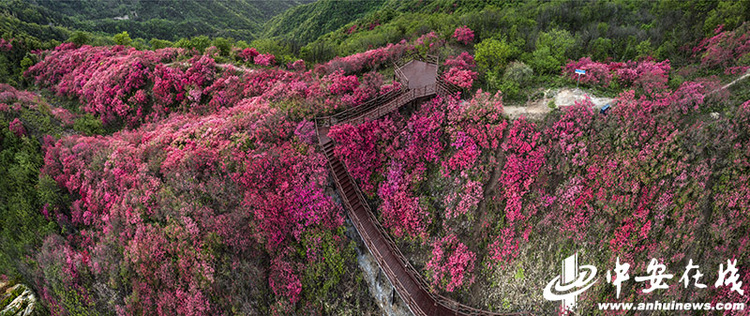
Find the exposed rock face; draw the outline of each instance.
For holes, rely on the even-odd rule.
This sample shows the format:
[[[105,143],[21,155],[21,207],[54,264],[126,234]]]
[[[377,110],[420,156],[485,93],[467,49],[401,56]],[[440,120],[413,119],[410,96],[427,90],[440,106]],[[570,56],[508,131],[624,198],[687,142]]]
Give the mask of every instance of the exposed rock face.
[[[363,273],[365,281],[367,282],[370,293],[379,307],[383,315],[396,316],[409,316],[413,315],[397,293],[392,285],[365,246],[353,225],[347,220],[346,225],[347,229],[346,234],[357,243],[357,261],[359,266]]]
[[[26,285],[18,284],[12,286],[8,283],[0,280],[0,315],[7,316],[27,316],[36,315],[38,310],[38,300],[34,293]]]

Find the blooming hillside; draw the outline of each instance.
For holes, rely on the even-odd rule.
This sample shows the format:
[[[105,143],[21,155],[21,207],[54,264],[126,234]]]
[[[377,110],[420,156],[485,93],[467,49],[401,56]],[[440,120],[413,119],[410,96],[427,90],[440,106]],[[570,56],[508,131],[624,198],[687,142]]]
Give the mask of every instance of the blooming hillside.
[[[341,199],[330,182],[327,159],[317,146],[316,116],[339,113],[407,85],[388,78],[403,76],[389,67],[405,56],[436,54],[441,88],[461,92],[408,103],[398,110],[360,124],[336,123],[326,131],[335,144],[333,151],[363,191],[376,216],[432,290],[472,306],[488,310],[550,312],[559,305],[542,300],[539,292],[559,271],[558,260],[580,250],[582,259],[604,271],[619,261],[632,264],[632,275],[648,274],[652,257],[676,272],[694,260],[711,279],[720,265],[737,259],[740,285],[733,288],[719,282],[695,294],[678,286],[649,294],[636,284],[625,284],[625,299],[749,302],[742,292],[750,290],[748,204],[750,200],[750,102],[719,88],[716,74],[718,66],[732,68],[726,75],[744,71],[747,52],[744,34],[720,30],[693,50],[701,67],[674,69],[670,60],[600,61],[587,56],[565,63],[550,61],[558,83],[574,85],[576,69],[586,69],[581,85],[616,93],[612,108],[599,114],[588,100],[553,112],[540,121],[508,118],[503,111],[505,92],[489,93],[475,87],[492,87],[496,78],[520,90],[535,70],[516,60],[500,76],[496,74],[517,53],[505,39],[472,45],[482,34],[464,25],[444,34],[425,30],[412,38],[314,65],[250,48],[191,50],[180,48],[141,50],[126,46],[93,46],[65,43],[52,50],[34,53],[39,61],[24,72],[25,79],[56,96],[64,106],[51,106],[37,95],[0,84],[1,170],[10,180],[0,186],[4,204],[1,232],[19,246],[3,248],[0,264],[13,266],[31,282],[51,314],[184,315],[377,314],[358,269],[354,243],[349,239]],[[593,312],[592,301],[618,301],[608,282],[602,281],[587,291],[581,313]]]
[[[583,59],[565,66],[562,76],[569,76],[576,67],[589,70],[586,84],[607,84],[614,79],[631,89],[620,93],[606,116],[595,111],[589,101],[553,113],[540,123],[522,118],[511,122],[504,118],[501,98],[480,91],[463,101],[456,98],[433,99],[408,116],[397,113],[356,126],[345,124],[332,127],[329,135],[338,143],[334,153],[341,159],[378,209],[380,220],[423,271],[434,288],[476,306],[501,306],[507,297],[518,297],[521,305],[548,304],[546,311],[555,307],[524,289],[511,286],[521,280],[534,289],[542,289],[560,269],[550,265],[574,250],[584,251],[586,261],[604,270],[611,269],[618,258],[632,265],[631,275],[646,275],[646,264],[654,257],[676,274],[692,261],[700,264],[708,282],[715,282],[720,265],[727,266],[727,260],[748,261],[748,227],[750,147],[748,128],[750,101],[730,106],[723,115],[710,114],[726,92],[713,93],[716,85],[712,80],[687,81],[672,90],[667,84],[670,68],[669,61],[644,60],[640,62],[601,63]],[[750,271],[746,265],[738,265],[741,284],[737,289],[719,285],[696,293],[673,284],[671,289],[646,295],[638,283],[624,286],[625,299],[678,300],[688,295],[701,302],[747,301],[740,291],[750,291]],[[594,287],[587,295],[619,302],[605,282]]]
[[[353,252],[343,234],[341,206],[332,201],[325,158],[316,148],[314,124],[303,118],[354,106],[390,87],[376,71],[359,76],[343,74],[349,60],[336,62],[342,68],[320,76],[307,72],[258,67],[250,69],[216,64],[210,55],[186,56],[184,51],[168,49],[152,52],[116,47],[62,46],[52,52],[26,73],[57,94],[85,102],[81,110],[99,116],[106,126],[124,122],[132,128],[105,137],[70,135],[48,145],[41,176],[53,179],[69,198],[44,206],[43,215],[60,224],[66,234],[48,236],[36,258],[40,266],[41,294],[54,314],[92,308],[113,308],[119,314],[201,315],[233,310],[254,314],[279,313],[296,309],[319,310],[341,282],[354,283]],[[348,295],[360,296],[367,292],[353,288]],[[108,292],[96,291],[98,285],[107,285]]]

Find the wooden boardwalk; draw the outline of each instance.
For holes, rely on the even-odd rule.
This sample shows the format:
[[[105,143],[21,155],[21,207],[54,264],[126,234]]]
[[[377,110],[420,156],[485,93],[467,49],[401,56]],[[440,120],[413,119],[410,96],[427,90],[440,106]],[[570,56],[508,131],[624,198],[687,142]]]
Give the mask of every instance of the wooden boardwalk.
[[[501,314],[477,309],[464,305],[433,292],[421,276],[400,251],[393,240],[374,215],[357,185],[343,163],[335,157],[333,152],[335,144],[327,135],[329,127],[334,124],[356,124],[380,117],[395,110],[404,105],[424,98],[438,95],[444,96],[457,90],[439,79],[437,58],[424,60],[413,60],[395,67],[396,77],[404,83],[402,89],[371,100],[359,106],[333,116],[315,118],[319,143],[328,161],[336,187],[339,192],[348,215],[368,249],[400,296],[413,314],[418,316],[465,315],[521,315],[519,314]]]

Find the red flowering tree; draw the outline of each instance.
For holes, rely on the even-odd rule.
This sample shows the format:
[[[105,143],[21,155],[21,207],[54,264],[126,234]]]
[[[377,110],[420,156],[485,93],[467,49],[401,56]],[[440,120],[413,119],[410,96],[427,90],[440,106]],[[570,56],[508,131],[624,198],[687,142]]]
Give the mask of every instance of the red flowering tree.
[[[253,58],[254,63],[258,65],[265,66],[271,66],[275,64],[276,63],[275,56],[272,54],[259,54]]]
[[[9,127],[10,131],[15,135],[18,137],[21,137],[26,135],[26,130],[24,127],[22,122],[17,118],[14,119],[14,120],[10,122]]]
[[[477,73],[472,70],[476,67],[474,57],[463,51],[461,54],[455,57],[451,56],[446,60],[444,64],[447,68],[447,71],[443,73],[443,79],[452,84],[465,89],[469,89],[473,85],[473,81],[477,78]]]
[[[471,29],[464,25],[464,26],[456,28],[454,32],[453,37],[460,43],[464,43],[462,44],[467,45],[470,43],[474,40],[474,33]]]
[[[246,62],[253,62],[255,58],[255,57],[259,55],[259,52],[254,48],[246,48],[237,53],[237,57]]]

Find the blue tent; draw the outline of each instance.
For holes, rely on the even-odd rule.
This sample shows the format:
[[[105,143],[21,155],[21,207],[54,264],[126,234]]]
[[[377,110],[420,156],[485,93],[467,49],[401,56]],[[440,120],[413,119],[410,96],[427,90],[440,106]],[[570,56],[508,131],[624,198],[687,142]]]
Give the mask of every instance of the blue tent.
[[[607,110],[611,107],[611,104],[607,104],[605,105],[600,109],[600,113],[605,115],[607,114]]]

